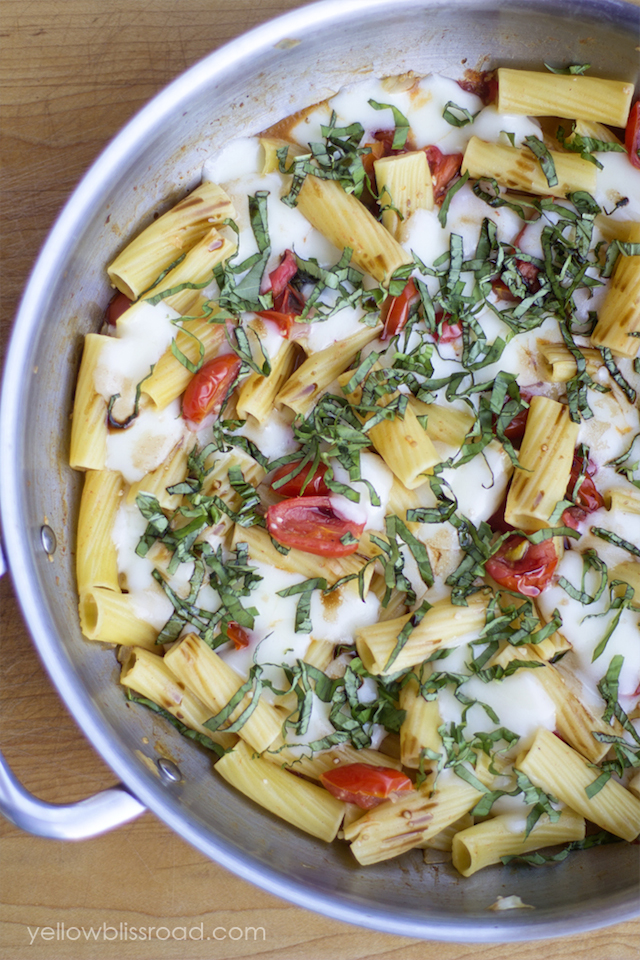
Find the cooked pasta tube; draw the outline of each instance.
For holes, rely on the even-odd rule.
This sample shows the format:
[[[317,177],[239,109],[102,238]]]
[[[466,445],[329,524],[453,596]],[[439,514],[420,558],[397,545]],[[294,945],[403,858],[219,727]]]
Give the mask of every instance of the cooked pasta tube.
[[[351,843],[351,850],[360,864],[366,865],[389,859],[423,844],[431,838],[436,836],[450,824],[472,809],[483,794],[468,783],[452,773],[448,776],[441,775],[434,791],[428,782],[418,789],[404,794],[395,802],[388,800],[371,810],[344,829],[345,839]]]
[[[442,739],[437,729],[442,725],[437,699],[427,700],[421,695],[419,685],[416,679],[412,678],[401,688],[399,703],[400,709],[405,711],[405,718],[401,725],[400,734],[401,757],[403,766],[414,769],[418,768],[422,759],[426,769],[430,768],[431,762],[422,751],[429,750],[439,754],[442,750]]]
[[[568,688],[560,672],[551,664],[544,661],[538,652],[535,645],[526,645],[515,647],[507,643],[502,651],[493,658],[491,663],[503,666],[514,660],[524,660],[542,664],[531,671],[533,679],[541,685],[554,704],[556,715],[556,728],[560,736],[584,757],[594,763],[598,763],[606,756],[610,745],[596,740],[593,733],[618,734],[622,732],[618,723],[608,724]]]
[[[293,772],[312,779],[319,780],[322,774],[340,765],[360,763],[400,770],[401,766],[399,761],[376,750],[368,748],[357,749],[347,743],[321,751],[317,751],[311,755],[301,750],[290,747],[282,742],[274,741],[270,748],[262,754],[264,759],[285,767]]]
[[[273,411],[276,398],[293,373],[299,349],[295,343],[285,340],[272,362],[270,374],[266,377],[254,372],[240,386],[236,407],[238,416],[245,419],[249,414],[259,423],[263,423]]]
[[[114,643],[126,646],[140,646],[160,653],[161,648],[156,645],[159,630],[147,621],[139,617],[136,603],[133,595],[99,587],[95,587],[80,594],[79,606],[80,622],[82,633],[87,639],[108,643]]]
[[[242,678],[201,639],[196,634],[188,634],[176,643],[165,655],[166,664],[177,679],[185,683],[215,716],[227,705],[243,684]],[[282,721],[279,712],[264,700],[260,700],[255,708],[237,732],[255,751],[262,752],[280,735]],[[228,722],[223,729],[237,720],[251,703],[251,695],[247,693],[231,714]]]
[[[96,392],[94,384],[94,375],[104,343],[108,338],[98,334],[89,334],[85,337],[73,408],[69,462],[72,468],[82,470],[102,470],[105,464],[107,441],[107,405],[103,397]]]
[[[590,798],[586,792],[596,779],[599,773],[586,759],[545,728],[539,728],[529,750],[523,758],[518,758],[516,765],[534,785],[555,796],[572,809],[600,827],[630,842],[640,834],[640,801],[614,779],[610,779]]]
[[[276,405],[287,407],[297,414],[305,416],[335,379],[348,368],[361,349],[378,336],[381,331],[381,327],[370,328],[363,325],[362,330],[345,340],[334,344],[308,357],[289,378],[275,398]]]
[[[420,663],[437,650],[457,646],[468,641],[471,634],[474,640],[485,625],[488,601],[485,597],[477,594],[469,597],[467,606],[454,605],[447,599],[437,600],[414,627],[403,645],[400,639],[403,629],[408,629],[414,613],[394,620],[373,624],[355,633],[356,649],[367,670],[374,675],[383,675],[405,671],[415,664]],[[398,643],[400,648],[396,656],[391,659]]]
[[[536,530],[546,527],[557,503],[564,498],[570,474],[579,429],[579,425],[571,420],[568,406],[543,396],[535,396],[531,398],[525,431],[519,455],[520,467],[516,467],[506,503],[505,520],[517,529]]]
[[[151,375],[144,380],[140,391],[153,401],[158,410],[162,410],[183,393],[193,376],[192,372],[174,354],[170,346],[158,360]],[[225,328],[223,324],[218,324],[197,318],[184,320],[176,330],[175,345],[182,354],[194,365],[200,361],[200,344],[203,349],[202,364],[217,356],[225,341]],[[200,312],[201,307],[192,313]]]
[[[419,507],[435,507],[437,503],[435,496],[428,482],[424,483],[419,487],[410,490],[394,476],[388,502],[388,510],[406,522],[406,514],[407,510]],[[419,524],[409,523],[410,529],[417,529]]]
[[[612,488],[606,492],[604,496],[605,504],[608,510],[617,514],[622,513],[640,514],[640,490],[631,490],[628,488]]]
[[[401,229],[415,210],[420,209],[432,210],[434,206],[434,197],[431,173],[425,151],[418,150],[379,159],[374,162],[376,184],[382,212],[382,223],[395,239],[400,239]]]
[[[288,166],[296,157],[308,152],[305,148],[288,140],[279,137],[271,136],[263,136],[258,139],[263,150],[263,159],[260,172],[263,176],[280,170],[280,160],[277,153],[284,148],[287,148],[286,162]]]
[[[577,136],[596,139],[604,143],[612,143],[621,145],[621,141],[609,127],[597,121],[593,121],[577,119],[571,134],[567,139],[566,143],[572,143]]]
[[[267,810],[296,827],[326,842],[330,842],[336,837],[344,816],[345,804],[334,797],[323,788],[302,779],[270,762],[254,755],[246,743],[241,742],[216,763],[216,771],[231,785]]]
[[[299,573],[307,578],[322,577],[330,585],[345,576],[358,574],[364,561],[355,554],[334,558],[317,556],[291,547],[286,554],[281,554],[274,546],[266,529],[258,527],[241,527],[236,524],[233,535],[233,544],[244,542],[248,544],[249,554],[253,559],[292,573]],[[352,589],[358,591],[357,579],[342,586],[338,590]],[[372,574],[371,567],[366,570],[365,583],[365,595],[368,590]]]
[[[576,154],[549,151],[555,170],[558,182],[551,187],[539,161],[531,150],[498,143],[490,143],[473,136],[466,147],[461,169],[475,179],[491,178],[509,188],[543,196],[564,197],[573,192],[586,191],[593,194],[596,189],[596,167]]]
[[[130,486],[126,498],[127,503],[135,503],[136,497],[141,491],[155,496],[163,509],[174,510],[179,504],[182,496],[178,494],[170,494],[167,489],[185,479],[188,471],[187,464],[189,449],[183,437],[170,453],[166,460],[140,480]]]
[[[408,402],[418,417],[427,415],[426,432],[431,440],[444,443],[450,446],[459,447],[463,444],[468,433],[474,425],[475,418],[471,412],[435,403],[428,404],[415,398],[411,397]]]
[[[608,577],[610,581],[619,580],[629,584],[635,590],[634,599],[637,603],[640,598],[640,562],[632,561],[626,561],[609,570]]]
[[[194,694],[176,679],[167,666],[164,659],[141,647],[134,647],[129,649],[123,663],[120,678],[120,683],[161,707],[186,726],[226,749],[233,747],[238,741],[238,736],[220,731],[211,731],[203,725],[210,716],[210,712]]]
[[[459,832],[473,826],[474,818],[470,813],[466,813],[456,821],[446,827],[436,835],[416,846],[426,850],[430,849],[448,852],[452,851],[453,838]]]
[[[198,289],[194,289],[192,285],[200,285],[212,279],[214,267],[230,258],[236,249],[235,245],[225,238],[213,226],[187,253],[183,260],[164,276],[155,293],[150,294],[154,296],[161,292],[174,291],[163,298],[163,302],[184,316],[197,304],[200,296]]]
[[[640,798],[640,773],[638,773],[631,780],[628,785],[629,790],[636,796]]]
[[[538,348],[543,360],[545,379],[551,382],[565,382],[573,378],[577,372],[577,362],[573,355],[564,344],[542,341],[538,341]],[[594,376],[604,363],[601,353],[595,348],[580,347],[580,351],[586,362],[586,371],[590,376]]]
[[[553,116],[599,122],[617,127],[624,127],[627,121],[633,93],[633,84],[627,82],[580,75],[563,75],[505,68],[498,68],[498,96],[497,111],[501,113],[535,116]]]
[[[79,593],[97,586],[107,588],[113,591],[120,591],[118,575],[117,554],[111,535],[116,514],[122,500],[124,485],[121,475],[116,472],[104,470],[88,470],[85,477],[79,512],[76,557],[76,573]]]
[[[621,254],[614,268],[608,291],[598,314],[598,321],[592,335],[592,341],[597,346],[609,348],[614,355],[632,358],[636,356],[640,347],[640,264],[640,256],[625,256]],[[640,223],[635,223],[629,229],[628,234],[630,243],[640,243]]]
[[[558,631],[555,632],[535,646],[536,651],[541,659],[545,661],[552,661],[560,654],[565,653],[572,649],[571,643]],[[539,610],[538,615],[540,616]]]
[[[153,284],[159,275],[202,238],[214,224],[220,224],[227,218],[235,218],[236,212],[230,199],[220,187],[212,183],[203,183],[159,218],[154,221],[117,256],[107,269],[111,282],[133,301]]]
[[[455,835],[452,842],[453,865],[464,877],[468,877],[485,867],[499,862],[503,856],[520,855],[546,847],[584,839],[586,825],[583,817],[571,810],[561,809],[559,818],[552,822],[546,813],[540,817],[529,834],[525,836],[525,819],[506,814],[497,816],[463,830]]]
[[[426,476],[441,459],[431,440],[419,421],[411,406],[407,405],[403,417],[395,416],[391,419],[381,421],[369,429],[369,436],[374,447],[389,468],[405,487],[411,490],[425,483]],[[362,395],[362,388],[358,387],[353,393],[347,394],[347,398],[351,404],[358,404]],[[338,382],[343,389],[353,374],[348,371],[338,376]],[[395,396],[390,394],[378,401],[379,406],[386,407]],[[363,417],[356,411],[359,420],[364,424],[373,414]]]
[[[312,225],[340,250],[348,248],[352,251],[352,262],[365,273],[370,275],[383,284],[387,284],[396,269],[413,261],[411,257],[355,196],[346,193],[340,183],[334,180],[324,180],[312,175],[307,175],[298,196],[297,208]]]

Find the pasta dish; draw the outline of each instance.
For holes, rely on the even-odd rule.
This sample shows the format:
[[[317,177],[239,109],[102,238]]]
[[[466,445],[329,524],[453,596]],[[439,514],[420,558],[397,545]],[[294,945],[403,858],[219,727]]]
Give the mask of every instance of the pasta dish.
[[[377,863],[415,848],[445,851],[463,876],[498,862],[562,860],[573,850],[637,837],[640,830],[640,111],[630,83],[592,77],[587,65],[531,71],[504,68],[458,81],[439,76],[366,79],[252,137],[240,136],[210,153],[199,185],[163,212],[145,221],[107,269],[115,293],[100,331],[86,336],[73,411],[70,464],[85,473],[78,526],[77,575],[82,633],[89,640],[116,645],[124,693],[136,709],[152,709],[211,752],[216,774],[270,812],[323,841],[346,841],[359,864]]]

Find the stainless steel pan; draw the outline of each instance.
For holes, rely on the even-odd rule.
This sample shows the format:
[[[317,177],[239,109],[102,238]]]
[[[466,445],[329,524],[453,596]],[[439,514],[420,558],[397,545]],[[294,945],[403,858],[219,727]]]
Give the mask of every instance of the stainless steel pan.
[[[0,809],[23,828],[61,838],[87,836],[128,820],[147,807],[203,852],[238,875],[300,905],[343,920],[407,936],[459,941],[523,940],[577,932],[630,918],[638,909],[638,847],[617,844],[591,850],[544,871],[515,866],[492,868],[464,881],[447,865],[425,868],[420,850],[375,868],[359,869],[343,846],[327,847],[260,811],[211,774],[209,757],[141,708],[127,706],[117,683],[118,669],[113,653],[82,640],[77,623],[73,557],[79,477],[67,468],[68,420],[83,334],[96,329],[110,294],[104,267],[131,232],[198,182],[202,163],[220,142],[237,133],[251,134],[350,81],[374,74],[443,72],[456,77],[465,67],[591,62],[593,73],[637,82],[640,9],[618,0],[328,0],[299,10],[255,30],[211,55],[174,82],[131,121],[85,176],[62,213],[41,254],[19,310],[6,364],[1,410],[1,499],[4,547],[29,629],[54,683],[86,735],[125,785],[72,807],[53,808],[28,796],[3,766],[0,770]],[[498,897],[516,893],[536,910],[493,913],[487,909]]]

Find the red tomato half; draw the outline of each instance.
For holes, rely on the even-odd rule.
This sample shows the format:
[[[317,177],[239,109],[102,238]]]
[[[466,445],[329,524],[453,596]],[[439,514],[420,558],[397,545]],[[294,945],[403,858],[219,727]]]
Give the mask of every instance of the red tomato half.
[[[589,513],[596,511],[604,505],[604,499],[597,489],[591,475],[593,471],[588,464],[586,471],[575,498],[575,505],[565,509],[562,515],[562,524],[576,530]],[[584,469],[584,458],[575,453],[573,459],[570,477],[567,487],[567,497],[571,498],[578,478]]]
[[[495,71],[483,71],[467,70],[465,73],[465,79],[457,81],[458,85],[467,92],[473,93],[481,99],[486,106],[497,99],[498,83]]]
[[[303,496],[327,496],[331,493],[324,480],[328,467],[322,463],[318,464],[313,474],[306,484],[304,491],[302,489],[309,476],[311,464],[301,470],[295,475],[282,484],[275,487],[275,482],[289,475],[294,471],[301,461],[295,461],[283,465],[274,472],[270,485],[273,492],[288,498]]]
[[[187,387],[183,396],[182,407],[183,417],[199,424],[207,414],[216,410],[222,403],[231,385],[238,374],[241,364],[240,360],[234,353],[217,357],[204,364],[202,368],[193,376]]]
[[[449,320],[451,315],[446,313],[436,313],[436,320],[438,325],[438,329],[434,334],[434,338],[437,343],[449,343],[454,342],[462,337],[462,325],[458,322],[450,323]]]
[[[364,809],[375,807],[394,794],[401,793],[413,790],[413,784],[405,774],[392,768],[380,767],[363,763],[355,763],[337,767],[322,774],[320,778],[323,785],[331,794],[340,800],[355,804]]]
[[[380,340],[386,340],[400,332],[406,324],[409,316],[411,306],[419,299],[419,294],[413,279],[409,279],[400,295],[393,297],[389,297],[383,302],[381,310],[381,318],[384,323],[384,329]]]
[[[436,202],[441,201],[447,191],[452,179],[459,174],[463,157],[462,153],[448,154],[443,154],[437,146],[427,146],[425,150],[434,186],[434,198]]]
[[[235,621],[230,621],[226,626],[226,635],[233,643],[236,650],[238,650],[248,647],[250,640],[249,635],[246,630]]]
[[[131,307],[132,301],[123,293],[119,292],[112,298],[107,307],[105,317],[108,324],[112,326],[116,325],[118,319]]]
[[[632,108],[628,120],[625,133],[625,146],[629,155],[630,161],[634,167],[640,168],[640,101],[637,101]]]
[[[356,551],[358,546],[357,542],[363,531],[365,524],[358,524],[341,516],[334,510],[329,496],[316,496],[312,497],[297,497],[285,500],[268,508],[266,516],[267,529],[273,538],[283,545],[321,556],[338,557],[350,555]],[[341,538],[350,533],[357,539],[355,543],[342,543]]]
[[[485,569],[488,574],[498,583],[505,588],[529,597],[537,597],[549,583],[558,562],[555,546],[552,540],[545,540],[538,544],[532,544],[523,537],[515,535],[505,541],[494,556],[487,561]]]
[[[258,316],[276,323],[285,336],[289,338],[293,325],[305,306],[304,297],[290,284],[298,271],[298,266],[292,250],[287,248],[278,267],[270,273],[269,277],[274,307],[268,310],[256,312]]]
[[[275,302],[285,291],[287,286],[294,277],[298,271],[298,266],[292,250],[287,248],[278,267],[271,272],[269,276],[272,294]]]

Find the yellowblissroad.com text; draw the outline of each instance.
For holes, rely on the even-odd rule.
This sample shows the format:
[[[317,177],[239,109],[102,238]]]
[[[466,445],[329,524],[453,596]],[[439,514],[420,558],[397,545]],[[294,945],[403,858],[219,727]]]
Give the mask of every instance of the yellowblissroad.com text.
[[[162,926],[133,926],[121,921],[117,927],[104,923],[99,926],[79,926],[67,925],[62,921],[50,926],[27,927],[31,945],[38,941],[64,941],[109,942],[144,941],[158,940],[163,941],[173,940],[178,941],[196,940],[266,941],[266,930],[262,927],[229,927],[217,926],[207,930],[203,922],[194,926],[180,925],[172,927]]]

